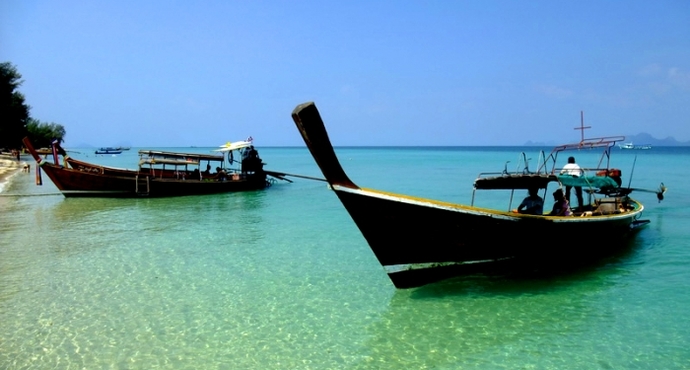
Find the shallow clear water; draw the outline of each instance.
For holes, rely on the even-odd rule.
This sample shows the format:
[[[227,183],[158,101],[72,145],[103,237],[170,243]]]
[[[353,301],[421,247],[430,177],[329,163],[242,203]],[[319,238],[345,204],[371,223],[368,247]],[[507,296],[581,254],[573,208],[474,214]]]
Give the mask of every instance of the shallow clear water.
[[[632,187],[655,189],[661,180],[670,188],[665,201],[657,204],[654,194],[636,194],[646,204],[645,218],[652,220],[622,253],[583,268],[551,277],[510,279],[478,276],[454,279],[411,290],[395,290],[342,205],[323,182],[295,179],[294,183],[278,183],[265,191],[162,199],[64,199],[56,190],[45,175],[43,188],[34,186],[34,175],[19,174],[4,188],[0,201],[0,369],[86,368],[349,369],[433,368],[438,369],[552,368],[671,369],[690,368],[690,326],[684,323],[690,312],[690,232],[687,227],[690,205],[682,170],[690,157],[690,149],[656,148],[646,152],[615,151],[612,160],[627,180],[633,171]],[[468,204],[472,197],[472,181],[480,171],[501,171],[506,160],[510,170],[517,166],[519,148],[338,148],[337,153],[351,178],[360,186]],[[305,148],[266,148],[259,151],[269,170],[322,177]],[[135,149],[116,157],[87,157],[83,152],[73,156],[120,167],[133,167],[137,158]],[[507,207],[508,192],[493,196],[477,193],[479,205]],[[583,236],[583,242],[605,243],[607,236]],[[579,163],[597,156],[589,152],[576,153]]]

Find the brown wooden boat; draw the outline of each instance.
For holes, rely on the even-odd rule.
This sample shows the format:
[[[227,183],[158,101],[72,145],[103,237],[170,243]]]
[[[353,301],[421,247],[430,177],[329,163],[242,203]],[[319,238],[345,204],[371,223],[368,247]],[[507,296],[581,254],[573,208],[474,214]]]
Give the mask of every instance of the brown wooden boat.
[[[475,190],[511,189],[511,203],[514,190],[536,187],[546,192],[547,186],[567,180],[559,175],[555,166],[557,154],[565,150],[588,147],[603,149],[606,163],[602,171],[597,171],[599,179],[589,179],[598,186],[587,186],[589,196],[596,199],[573,216],[530,215],[512,212],[510,205],[506,210],[488,209],[409,196],[359,187],[349,179],[338,160],[318,111],[314,103],[306,103],[296,107],[291,115],[311,153],[330,186],[351,216],[395,286],[399,288],[415,287],[457,275],[480,272],[561,266],[566,262],[589,259],[609,253],[620,246],[630,232],[650,221],[639,220],[644,208],[641,203],[628,197],[633,188],[620,188],[619,171],[607,169],[610,148],[623,137],[589,139],[555,148],[536,172],[529,171],[527,165],[521,173],[480,174],[475,183]],[[665,188],[655,191],[661,200]],[[547,171],[549,161],[553,162],[553,167]]]
[[[23,142],[38,164],[38,170],[45,172],[65,197],[163,197],[193,195],[255,190],[263,189],[271,184],[256,149],[249,143],[219,149],[219,154],[184,153],[146,150],[139,151],[140,159],[138,169],[123,169],[103,166],[82,161],[72,158],[56,142],[45,160],[34,148],[27,137]],[[241,161],[232,161],[228,154],[228,161],[241,162],[241,168],[232,168],[226,160],[225,154],[234,150],[240,152]],[[53,162],[47,160],[52,155]]]

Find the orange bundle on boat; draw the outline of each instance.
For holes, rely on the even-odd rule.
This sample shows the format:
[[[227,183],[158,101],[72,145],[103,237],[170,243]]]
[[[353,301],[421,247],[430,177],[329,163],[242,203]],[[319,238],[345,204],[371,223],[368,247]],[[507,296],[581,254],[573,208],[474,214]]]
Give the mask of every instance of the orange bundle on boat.
[[[597,172],[596,175],[598,176],[605,177],[609,177],[613,179],[619,186],[622,184],[621,175],[621,170],[619,169],[611,168],[613,169],[602,170]]]

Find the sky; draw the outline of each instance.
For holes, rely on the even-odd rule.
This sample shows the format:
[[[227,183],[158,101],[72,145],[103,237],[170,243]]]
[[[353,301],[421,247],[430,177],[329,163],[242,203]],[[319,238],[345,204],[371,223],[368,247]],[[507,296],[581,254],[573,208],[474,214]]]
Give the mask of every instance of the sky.
[[[649,133],[654,137],[690,141],[690,0],[474,1],[391,1],[211,0],[207,1],[145,0],[94,1],[4,0],[0,2],[0,62],[11,62],[24,78],[20,88],[35,119],[62,124],[66,128],[65,146],[214,146],[252,136],[256,146],[304,146],[290,116],[297,104],[315,101],[335,146],[410,146],[521,145],[527,142],[578,142],[581,110],[589,137]]]

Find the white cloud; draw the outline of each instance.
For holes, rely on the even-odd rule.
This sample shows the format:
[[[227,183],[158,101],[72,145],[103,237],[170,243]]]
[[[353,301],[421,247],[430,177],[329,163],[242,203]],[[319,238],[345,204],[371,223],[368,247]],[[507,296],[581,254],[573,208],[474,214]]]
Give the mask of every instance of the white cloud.
[[[680,89],[685,90],[690,89],[690,72],[681,69],[677,67],[668,68],[658,64],[652,64],[645,66],[638,71],[638,75],[648,80],[648,86],[654,93],[659,94],[667,93],[674,89]]]
[[[547,96],[557,98],[565,98],[573,95],[573,92],[571,90],[551,85],[535,85],[535,90],[540,93]]]
[[[651,64],[641,68],[637,73],[641,76],[648,77],[657,76],[661,74],[663,69],[662,69],[661,65],[657,64]]]
[[[668,70],[667,75],[669,83],[673,85],[682,89],[690,89],[690,72],[680,70],[679,68],[673,67]]]
[[[353,95],[357,93],[357,89],[353,86],[348,84],[340,87],[340,93],[344,95]]]

